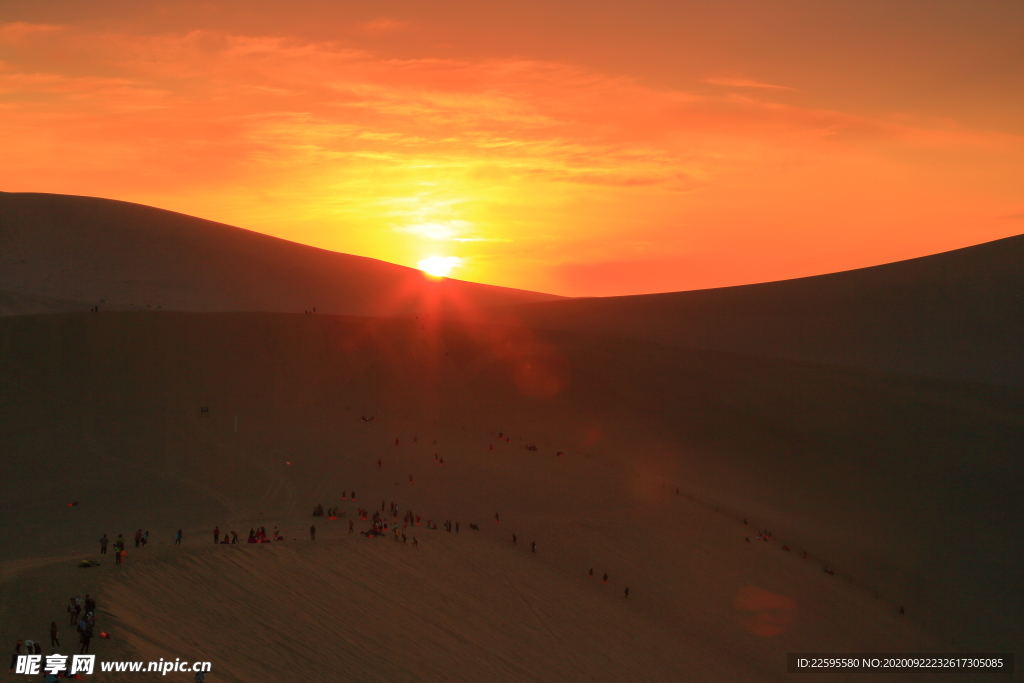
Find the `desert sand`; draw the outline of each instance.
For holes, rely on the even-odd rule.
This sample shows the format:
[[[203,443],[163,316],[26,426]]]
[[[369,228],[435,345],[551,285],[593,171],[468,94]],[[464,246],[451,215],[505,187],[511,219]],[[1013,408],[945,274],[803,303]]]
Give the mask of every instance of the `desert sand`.
[[[319,314],[400,315],[414,311],[437,312],[558,299],[551,295],[423,276],[420,271],[372,259],[323,250],[215,222],[137,204],[97,198],[47,194],[0,192],[0,315],[84,311],[98,304],[102,310],[249,311],[301,312],[315,308]]]
[[[1024,321],[1024,236],[1016,236],[953,251],[862,269],[770,283],[648,295],[574,299],[518,305],[489,314],[493,320],[510,320],[535,327],[606,335],[678,345],[921,375],[1024,387],[1024,356],[1020,353]]]
[[[70,595],[97,595],[98,626],[113,636],[92,643],[103,659],[186,658],[213,662],[208,680],[503,681],[787,681],[786,652],[1013,652],[1022,641],[1020,591],[1024,393],[1016,387],[884,371],[479,320],[261,312],[100,311],[0,317],[0,441],[7,476],[0,480],[0,606],[4,639],[43,639],[51,620],[74,645],[63,608]],[[370,528],[355,512],[393,503],[422,517],[404,543],[352,533]],[[98,537],[130,539],[124,566],[98,554]],[[246,544],[249,528],[282,529],[283,543]],[[977,675],[888,674],[886,680],[975,680]],[[213,527],[240,533],[242,545],[213,545]],[[310,516],[315,504],[342,508],[338,520]],[[150,547],[135,549],[130,538],[138,528],[150,531]],[[852,674],[814,675],[815,680],[850,680]],[[87,570],[75,566],[84,557],[102,563]],[[96,674],[95,680],[122,680],[129,674]],[[459,532],[445,532],[444,520],[459,521]]]

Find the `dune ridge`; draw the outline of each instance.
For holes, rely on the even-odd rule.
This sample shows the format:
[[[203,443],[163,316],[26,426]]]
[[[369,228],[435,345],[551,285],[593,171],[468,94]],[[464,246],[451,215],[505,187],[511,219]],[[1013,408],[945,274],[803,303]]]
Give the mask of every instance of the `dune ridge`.
[[[786,680],[785,652],[1016,651],[1024,641],[1024,599],[1017,588],[1024,530],[1024,397],[1018,298],[1024,242],[1017,238],[902,263],[800,280],[699,292],[573,300],[449,280],[434,281],[411,269],[316,249],[149,207],[82,197],[0,194],[0,441],[6,470],[0,486],[0,610],[5,638],[45,638],[44,625],[61,619],[68,594],[98,594],[101,625],[115,637],[93,645],[113,660],[182,656],[213,661],[217,680],[308,680],[311,675],[366,681],[461,680]],[[391,502],[422,517],[404,542],[365,538],[358,510],[381,511]],[[95,552],[102,533],[130,539],[125,566]],[[281,529],[285,542],[245,545],[248,528]],[[212,547],[212,527],[239,532],[244,545]],[[315,504],[341,507],[341,520],[310,516]],[[893,680],[964,680],[964,675],[893,675]],[[134,529],[150,530],[150,548],[131,547]],[[82,557],[102,562],[91,570],[76,567]]]
[[[1024,387],[1024,236],[1016,236],[944,253],[862,269],[770,283],[672,293],[567,300],[517,305],[491,313],[491,320],[513,320],[532,327],[606,335],[685,346]]]
[[[357,315],[438,314],[443,311],[555,299],[552,295],[424,276],[420,271],[368,258],[333,252],[161,209],[108,199],[36,193],[0,193],[0,315],[84,311],[98,305],[105,310],[245,311],[301,312],[315,307],[319,313]]]

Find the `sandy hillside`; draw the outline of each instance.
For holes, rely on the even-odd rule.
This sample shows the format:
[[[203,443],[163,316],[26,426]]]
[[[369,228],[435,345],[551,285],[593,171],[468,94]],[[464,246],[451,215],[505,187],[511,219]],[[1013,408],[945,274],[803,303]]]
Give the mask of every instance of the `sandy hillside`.
[[[594,333],[694,347],[1024,387],[1024,235],[939,254],[873,267],[813,277],[745,286],[651,295],[574,299],[518,306],[494,316],[537,327]]]
[[[213,661],[225,680],[306,680],[312,671],[341,670],[355,680],[783,680],[786,651],[1007,650],[1021,644],[1020,553],[1024,393],[1011,389],[515,328],[281,314],[100,313],[0,319],[0,442],[9,475],[2,482],[5,638],[42,636],[70,593],[96,586],[103,616],[120,637],[107,645],[154,657],[185,656]],[[416,528],[420,548],[348,533],[344,520],[321,524],[316,544],[306,540],[312,504],[341,505],[351,520],[357,506],[378,510],[382,500],[434,520],[459,520],[459,534]],[[129,566],[71,571],[71,553],[94,553],[100,533],[130,535],[137,527],[151,530],[152,548],[129,551]],[[242,533],[257,525],[286,529],[287,542],[270,546],[212,547],[213,525]],[[23,566],[37,559],[65,558],[43,568]],[[756,541],[758,528],[772,529],[775,541]],[[179,526],[187,538],[181,549],[170,544]]]
[[[33,193],[0,193],[0,315],[88,310],[95,304],[106,310],[253,311],[301,312],[315,307],[320,314],[388,315],[449,310],[557,299],[549,295],[445,279],[426,278],[420,271],[376,260],[323,250],[214,222],[141,205],[97,198]]]

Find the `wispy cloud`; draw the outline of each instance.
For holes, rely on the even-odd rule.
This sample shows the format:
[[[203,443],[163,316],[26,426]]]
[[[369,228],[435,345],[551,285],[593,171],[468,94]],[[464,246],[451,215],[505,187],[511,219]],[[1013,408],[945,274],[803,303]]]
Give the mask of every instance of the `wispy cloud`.
[[[59,33],[63,31],[63,27],[56,25],[42,24],[23,22],[10,22],[12,23],[0,24],[0,42],[10,44],[17,44],[34,38],[42,35],[55,34]]]
[[[257,36],[208,31],[155,35],[2,24],[0,148],[2,187],[103,195],[149,202],[325,246],[415,265],[427,247],[443,241],[466,260],[463,275],[495,281],[494,273],[538,272],[541,264],[617,259],[624,243],[649,245],[630,258],[662,257],[663,245],[750,244],[760,259],[754,228],[804,244],[827,230],[860,235],[864,225],[949,225],[980,213],[965,197],[994,202],[989,175],[977,174],[975,189],[956,170],[963,158],[984,159],[993,179],[1017,177],[1024,142],[1012,136],[904,119],[893,120],[778,101],[775,92],[792,89],[742,78],[706,79],[724,90],[682,91],[560,62],[525,59],[396,58],[355,42],[310,42],[286,36]],[[377,31],[407,30],[381,18]],[[491,274],[469,272],[485,265]]]
[[[394,33],[406,31],[412,28],[411,22],[397,20],[386,17],[381,17],[368,21],[357,24],[356,28],[358,32],[369,35],[378,35]]]
[[[791,91],[796,89],[791,87],[774,84],[760,82],[750,79],[734,77],[711,77],[704,79],[704,82],[714,85],[729,87],[777,90]]]

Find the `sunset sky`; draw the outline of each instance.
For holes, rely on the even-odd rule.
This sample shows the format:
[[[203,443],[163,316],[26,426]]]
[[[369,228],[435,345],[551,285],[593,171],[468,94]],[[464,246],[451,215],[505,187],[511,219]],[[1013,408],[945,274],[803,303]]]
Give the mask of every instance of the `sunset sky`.
[[[1024,2],[1006,0],[863,2],[524,1],[508,2],[451,1],[136,2],[3,0],[0,10],[0,190],[69,193],[134,201],[208,218],[312,245],[412,266],[431,256],[456,264],[452,277],[568,295],[612,295],[733,285],[849,269],[942,251],[1024,232]]]

